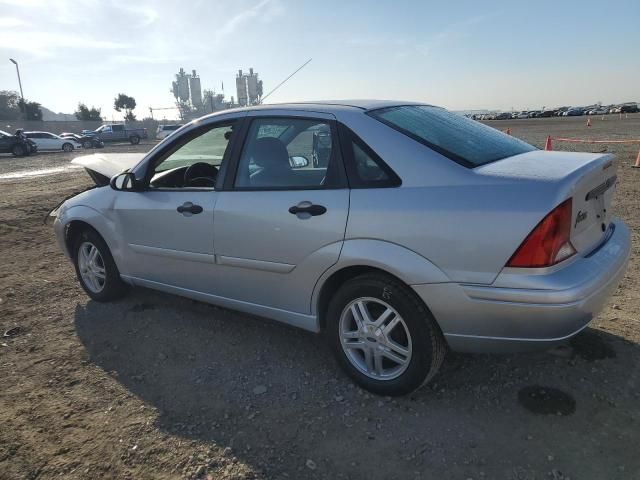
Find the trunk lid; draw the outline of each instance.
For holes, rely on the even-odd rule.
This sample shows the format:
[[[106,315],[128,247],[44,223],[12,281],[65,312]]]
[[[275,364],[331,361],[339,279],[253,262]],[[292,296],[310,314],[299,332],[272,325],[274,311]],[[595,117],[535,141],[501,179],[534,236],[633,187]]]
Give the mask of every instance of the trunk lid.
[[[612,154],[601,154],[566,152],[533,151],[511,157],[476,168],[475,172],[482,175],[487,175],[506,182],[514,181],[527,183],[529,187],[533,186],[549,203],[547,213],[567,198],[572,198],[572,214],[571,241],[577,252],[587,254],[601,242],[611,221],[611,204],[615,189],[617,168]]]

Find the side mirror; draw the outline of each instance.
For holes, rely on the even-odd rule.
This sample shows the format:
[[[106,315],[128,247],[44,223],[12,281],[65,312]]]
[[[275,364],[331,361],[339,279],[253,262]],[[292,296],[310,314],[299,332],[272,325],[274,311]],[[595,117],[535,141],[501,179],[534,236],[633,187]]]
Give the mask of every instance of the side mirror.
[[[136,190],[136,179],[134,173],[130,172],[124,172],[113,177],[110,181],[110,185],[112,189],[119,191],[132,191]]]
[[[306,157],[302,156],[292,156],[289,160],[290,164],[293,169],[305,168],[309,165],[309,161]]]

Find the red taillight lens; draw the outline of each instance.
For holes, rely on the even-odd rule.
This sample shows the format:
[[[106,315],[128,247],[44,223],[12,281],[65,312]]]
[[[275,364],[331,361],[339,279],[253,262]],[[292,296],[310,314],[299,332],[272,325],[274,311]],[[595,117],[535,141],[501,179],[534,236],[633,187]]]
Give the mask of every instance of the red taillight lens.
[[[506,265],[508,267],[531,268],[552,266],[577,253],[570,241],[572,210],[572,199],[570,198],[558,206],[543,219],[532,231],[516,251]]]

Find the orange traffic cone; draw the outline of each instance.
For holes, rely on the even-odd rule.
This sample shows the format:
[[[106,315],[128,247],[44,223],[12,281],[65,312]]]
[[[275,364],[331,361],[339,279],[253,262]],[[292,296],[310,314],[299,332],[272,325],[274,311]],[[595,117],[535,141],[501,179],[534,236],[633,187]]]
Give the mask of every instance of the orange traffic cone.
[[[589,127],[591,127],[592,126],[591,121],[591,120],[592,119],[588,118],[586,126]]]
[[[545,151],[551,151],[553,150],[552,145],[552,140],[551,136],[547,136],[544,148]]]
[[[640,149],[639,151],[636,160],[635,165],[634,163],[633,168],[640,168]]]

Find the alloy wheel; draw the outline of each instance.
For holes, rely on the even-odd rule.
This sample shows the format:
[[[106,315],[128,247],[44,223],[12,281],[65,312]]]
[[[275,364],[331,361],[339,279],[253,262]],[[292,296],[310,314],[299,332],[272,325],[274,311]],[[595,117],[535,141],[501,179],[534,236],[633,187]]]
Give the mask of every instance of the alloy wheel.
[[[349,362],[359,371],[370,378],[378,380],[391,380],[400,376],[407,368],[410,362],[412,353],[412,345],[411,336],[406,323],[395,309],[385,302],[379,299],[370,297],[362,297],[351,301],[344,309],[339,320],[339,337],[342,348]]]
[[[81,278],[88,289],[95,293],[101,292],[104,288],[106,280],[106,274],[104,262],[99,250],[95,245],[90,242],[86,241],[80,245],[78,252],[78,266]]]

